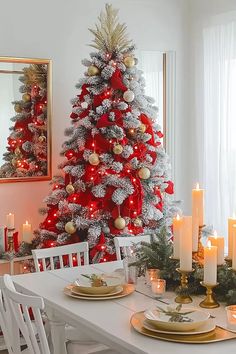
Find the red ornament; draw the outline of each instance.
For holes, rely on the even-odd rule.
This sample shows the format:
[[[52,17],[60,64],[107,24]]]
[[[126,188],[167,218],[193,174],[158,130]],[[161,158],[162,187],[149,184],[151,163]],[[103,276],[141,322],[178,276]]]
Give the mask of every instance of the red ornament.
[[[123,84],[122,77],[121,73],[119,69],[116,69],[116,70],[113,74],[111,78],[111,84],[112,88],[116,90],[120,90],[124,92],[125,91],[127,90],[127,87]]]
[[[172,181],[168,181],[165,183],[168,183],[168,186],[165,190],[165,192],[169,194],[173,194],[174,192],[174,185]]]

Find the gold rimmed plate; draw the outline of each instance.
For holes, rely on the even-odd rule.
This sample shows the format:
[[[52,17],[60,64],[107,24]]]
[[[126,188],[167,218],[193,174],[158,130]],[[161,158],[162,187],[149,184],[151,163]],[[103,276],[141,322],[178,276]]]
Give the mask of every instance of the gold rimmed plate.
[[[171,331],[159,329],[150,323],[146,320],[143,321],[143,327],[148,330],[153,332],[165,334],[169,334],[188,335],[193,335],[207,333],[214,330],[216,326],[213,320],[210,319],[198,328],[190,331],[181,332],[177,331]]]
[[[111,296],[87,296],[88,294],[79,295],[77,294],[72,293],[72,291],[71,291],[74,286],[74,284],[73,284],[66,286],[64,289],[64,294],[73,298],[84,300],[108,300],[120,298],[127,296],[133,293],[135,289],[134,285],[130,284],[125,284],[121,287],[123,287],[123,289],[120,293],[114,294]]]
[[[108,297],[113,296],[119,294],[123,291],[123,286],[117,286],[115,289],[108,293],[104,294],[88,294],[81,291],[80,292],[80,288],[75,285],[71,289],[71,293],[75,295],[90,297]]]
[[[134,314],[131,318],[130,322],[135,331],[143,335],[161,340],[172,342],[184,343],[199,344],[204,344],[211,343],[233,339],[236,339],[236,333],[233,333],[226,330],[217,326],[216,325],[215,329],[209,332],[200,334],[175,334],[157,333],[144,328],[144,323],[145,317],[143,311]]]

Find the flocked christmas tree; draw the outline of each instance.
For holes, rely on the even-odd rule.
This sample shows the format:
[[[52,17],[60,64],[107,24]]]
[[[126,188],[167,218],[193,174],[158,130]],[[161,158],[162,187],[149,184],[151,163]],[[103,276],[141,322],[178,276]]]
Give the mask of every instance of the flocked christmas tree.
[[[95,38],[92,45],[97,51],[90,54],[91,60],[84,59],[83,63],[87,68],[84,76],[77,85],[79,92],[73,101],[73,108],[70,116],[72,126],[64,131],[69,140],[64,142],[62,153],[66,158],[59,167],[63,171],[63,175],[54,177],[52,183],[52,191],[45,200],[47,207],[40,210],[46,217],[40,226],[40,230],[36,232],[38,247],[48,247],[87,240],[89,243],[91,260],[95,262],[115,259],[113,239],[116,236],[139,235],[157,231],[164,227],[169,231],[172,221],[174,207],[171,202],[169,195],[173,193],[173,184],[170,180],[168,158],[161,143],[162,133],[156,120],[158,110],[153,104],[153,99],[144,95],[144,81],[142,72],[138,70],[132,42],[127,39],[126,26],[118,22],[117,13],[110,5],[106,5],[106,11],[100,15],[98,24],[94,30],[90,29]]]
[[[8,145],[3,157],[6,162],[0,167],[0,177],[3,178],[35,176],[42,176],[47,174],[47,67],[42,64],[33,64],[23,69],[23,75],[18,79],[24,84],[20,87],[20,91],[23,95],[21,100],[13,102],[16,115],[10,119],[15,123],[10,129],[10,133],[8,139]]]

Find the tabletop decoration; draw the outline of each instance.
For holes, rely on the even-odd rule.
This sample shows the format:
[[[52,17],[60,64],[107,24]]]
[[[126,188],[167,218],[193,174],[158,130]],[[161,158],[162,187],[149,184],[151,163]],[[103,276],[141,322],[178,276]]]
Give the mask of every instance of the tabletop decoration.
[[[190,295],[189,296],[188,279],[189,275],[194,271],[194,269],[188,270],[182,270],[179,268],[177,268],[176,271],[181,274],[181,283],[178,289],[178,291],[179,293],[175,299],[175,302],[182,304],[192,303],[192,299]]]
[[[213,288],[215,288],[219,283],[212,284],[208,284],[203,281],[204,282],[200,282],[201,285],[206,288],[206,297],[199,305],[203,308],[210,308],[208,309],[216,308],[220,306],[218,302],[216,300],[213,292]]]
[[[154,279],[153,281],[152,279],[151,285],[152,293],[158,296],[158,297],[162,297],[164,294],[166,290],[166,283],[165,279]]]
[[[227,317],[227,328],[231,330],[236,331],[236,305],[230,305],[232,306],[228,306],[226,307]]]

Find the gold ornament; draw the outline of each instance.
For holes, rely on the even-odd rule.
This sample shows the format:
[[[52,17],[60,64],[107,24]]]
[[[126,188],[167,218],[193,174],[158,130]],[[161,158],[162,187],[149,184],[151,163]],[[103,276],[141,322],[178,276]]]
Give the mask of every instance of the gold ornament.
[[[116,144],[113,148],[114,155],[115,154],[120,155],[123,151],[123,146],[119,144]]]
[[[144,180],[149,178],[151,173],[150,174],[150,170],[146,167],[142,167],[138,172],[139,177],[142,179],[144,179]]]
[[[70,221],[66,223],[65,226],[65,230],[68,234],[72,234],[75,233],[76,229],[76,227],[73,221]]]
[[[96,153],[92,153],[89,157],[89,162],[90,164],[95,166],[99,164],[100,160],[99,159],[99,155]]]
[[[128,131],[128,135],[131,137],[135,137],[136,133],[136,130],[133,128],[129,128]]]
[[[24,102],[28,102],[32,99],[31,98],[30,94],[25,93],[24,95],[23,93],[22,99]]]
[[[17,163],[17,159],[15,158],[14,157],[11,161],[12,166],[16,167]]]
[[[129,103],[133,101],[135,96],[133,91],[129,90],[128,90],[124,92],[123,97],[125,101]]]
[[[142,123],[139,127],[140,128],[138,128],[141,133],[145,133],[146,129],[146,125]]]
[[[70,194],[74,193],[75,190],[73,185],[71,184],[73,183],[69,183],[66,187],[66,191],[69,195]]]
[[[39,136],[38,140],[39,142],[43,142],[46,141],[46,137],[44,135],[40,135],[42,136]]]
[[[16,113],[21,113],[22,112],[22,108],[20,104],[18,103],[17,102],[14,106],[14,109]]]
[[[121,230],[125,228],[126,224],[125,219],[120,216],[114,220],[114,225],[117,229]]]
[[[135,223],[133,224],[137,227],[141,227],[142,225],[142,220],[140,218],[136,218],[133,223]]]
[[[21,151],[19,147],[17,147],[14,151],[15,154],[17,155],[21,155]]]
[[[87,72],[89,76],[93,76],[101,74],[100,73],[100,71],[96,66],[92,65],[90,67],[89,65]]]
[[[124,63],[127,68],[130,68],[134,66],[135,64],[135,59],[133,57],[129,56],[128,56],[124,58]]]

